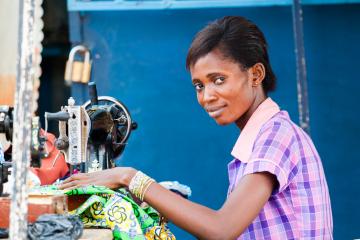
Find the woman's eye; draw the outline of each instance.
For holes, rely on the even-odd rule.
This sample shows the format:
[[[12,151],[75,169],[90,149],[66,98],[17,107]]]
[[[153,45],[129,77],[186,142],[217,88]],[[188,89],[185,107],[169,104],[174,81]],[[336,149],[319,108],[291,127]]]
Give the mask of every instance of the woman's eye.
[[[203,89],[203,85],[200,83],[196,83],[195,82],[194,87],[196,90],[197,91],[199,91]]]
[[[217,77],[214,82],[216,85],[219,85],[223,83],[225,79],[224,77]]]

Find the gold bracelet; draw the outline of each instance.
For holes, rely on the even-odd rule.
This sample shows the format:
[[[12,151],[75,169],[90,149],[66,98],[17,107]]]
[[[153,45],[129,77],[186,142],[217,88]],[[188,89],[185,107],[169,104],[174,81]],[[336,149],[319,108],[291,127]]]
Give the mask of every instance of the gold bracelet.
[[[131,180],[129,186],[129,190],[138,198],[142,201],[143,201],[144,195],[151,183],[155,182],[155,180],[149,177],[140,171],[138,171]]]
[[[154,180],[150,178],[149,181],[148,181],[145,183],[141,192],[142,193],[140,197],[141,201],[143,201],[145,194],[147,191],[149,187],[154,181]]]
[[[139,178],[141,174],[141,173],[142,172],[138,171],[131,180],[129,185],[129,189],[136,197],[137,195],[137,189],[139,188],[140,182],[140,178]]]

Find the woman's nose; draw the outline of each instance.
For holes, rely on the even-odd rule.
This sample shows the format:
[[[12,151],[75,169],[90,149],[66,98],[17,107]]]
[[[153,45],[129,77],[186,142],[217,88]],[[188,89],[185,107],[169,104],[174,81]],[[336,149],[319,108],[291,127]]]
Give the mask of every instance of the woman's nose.
[[[214,89],[210,86],[206,87],[205,86],[203,93],[203,99],[204,103],[210,102],[216,99],[216,93]]]

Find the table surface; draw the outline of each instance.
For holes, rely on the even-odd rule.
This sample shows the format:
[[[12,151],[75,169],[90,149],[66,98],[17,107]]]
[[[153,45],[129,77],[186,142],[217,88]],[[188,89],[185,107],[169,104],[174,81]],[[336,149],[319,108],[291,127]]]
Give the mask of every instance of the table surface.
[[[109,239],[109,240],[113,239],[112,235],[112,231],[109,229],[84,229],[83,233],[79,240],[105,240]],[[3,240],[7,240],[9,239],[5,239]]]
[[[109,229],[84,229],[84,230],[83,234],[79,240],[104,240],[109,239],[109,240],[113,239],[112,235],[112,231]]]

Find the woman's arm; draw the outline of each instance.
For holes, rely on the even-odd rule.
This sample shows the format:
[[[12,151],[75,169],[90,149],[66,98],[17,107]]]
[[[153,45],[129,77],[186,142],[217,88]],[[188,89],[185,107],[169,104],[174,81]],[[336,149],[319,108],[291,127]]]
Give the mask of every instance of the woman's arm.
[[[210,209],[182,198],[163,188],[158,184],[152,184],[145,196],[145,201],[178,226],[193,234],[201,239],[234,239],[240,235],[259,213],[270,196],[274,185],[274,179],[271,174],[265,173],[248,174],[241,179],[238,185],[221,208],[216,211]]]
[[[264,172],[246,175],[240,181],[235,189],[220,209],[216,211],[185,199],[155,183],[151,184],[146,193],[144,200],[157,210],[164,216],[175,224],[201,239],[234,239],[242,233],[258,214],[268,200],[277,182],[273,174]],[[61,186],[63,188],[72,188],[91,184],[98,185],[102,185],[114,188],[122,186],[127,186],[137,171],[131,168],[115,168],[91,174],[79,174],[72,177]],[[113,179],[117,179],[116,183]]]

